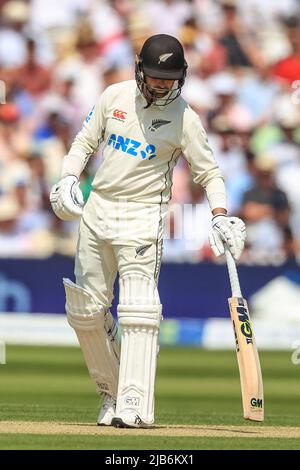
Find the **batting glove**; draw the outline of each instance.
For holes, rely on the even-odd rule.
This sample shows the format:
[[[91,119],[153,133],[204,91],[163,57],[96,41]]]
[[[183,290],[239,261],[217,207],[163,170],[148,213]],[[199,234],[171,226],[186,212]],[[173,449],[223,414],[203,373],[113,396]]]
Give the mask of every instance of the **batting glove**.
[[[79,186],[79,181],[77,177],[72,175],[68,175],[63,178],[56,184],[52,188],[50,194],[50,200],[53,210],[57,217],[65,221],[75,220],[81,217],[83,210],[84,201],[82,193]]]
[[[222,256],[225,252],[225,245],[228,247],[233,257],[237,260],[239,259],[243,251],[246,237],[246,228],[244,222],[240,219],[236,217],[228,217],[223,214],[218,214],[213,217],[212,222],[212,231],[209,237],[210,246],[215,256]]]

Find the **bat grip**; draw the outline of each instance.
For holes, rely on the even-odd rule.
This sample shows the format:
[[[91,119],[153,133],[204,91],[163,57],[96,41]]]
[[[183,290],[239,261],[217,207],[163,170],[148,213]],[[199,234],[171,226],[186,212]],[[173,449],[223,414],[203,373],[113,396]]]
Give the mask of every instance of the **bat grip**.
[[[240,286],[238,274],[235,261],[231,253],[228,248],[225,247],[225,252],[230,282],[232,293],[232,297],[242,297],[242,294]]]

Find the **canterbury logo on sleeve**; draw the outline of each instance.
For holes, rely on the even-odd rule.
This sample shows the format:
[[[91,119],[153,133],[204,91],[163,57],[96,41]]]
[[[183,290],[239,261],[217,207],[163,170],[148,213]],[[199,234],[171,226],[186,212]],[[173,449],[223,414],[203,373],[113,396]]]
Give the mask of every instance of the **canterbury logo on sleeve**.
[[[115,110],[114,110],[113,114],[113,118],[120,121],[125,121],[127,113],[127,112],[117,109]]]

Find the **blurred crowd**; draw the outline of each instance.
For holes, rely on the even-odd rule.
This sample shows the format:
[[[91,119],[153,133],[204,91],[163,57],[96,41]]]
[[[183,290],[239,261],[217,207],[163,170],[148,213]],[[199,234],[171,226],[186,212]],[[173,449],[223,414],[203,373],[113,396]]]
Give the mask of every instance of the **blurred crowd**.
[[[55,217],[49,205],[49,189],[59,178],[62,159],[98,96],[109,84],[134,78],[134,59],[146,38],[153,34],[164,33],[176,36],[183,43],[189,68],[183,96],[201,118],[226,181],[230,214],[243,218],[247,226],[247,246],[242,259],[244,263],[280,264],[285,261],[300,261],[300,0],[145,0],[0,0],[0,78],[6,86],[6,102],[0,105],[0,256],[48,256],[54,253],[73,255],[75,251],[77,223],[63,223]],[[173,197],[166,232],[164,260],[195,262],[214,259],[207,243],[211,216],[203,190],[193,183],[187,163],[182,156],[174,172]],[[101,152],[90,160],[82,176],[81,185],[85,198],[88,198],[94,173],[101,161]]]

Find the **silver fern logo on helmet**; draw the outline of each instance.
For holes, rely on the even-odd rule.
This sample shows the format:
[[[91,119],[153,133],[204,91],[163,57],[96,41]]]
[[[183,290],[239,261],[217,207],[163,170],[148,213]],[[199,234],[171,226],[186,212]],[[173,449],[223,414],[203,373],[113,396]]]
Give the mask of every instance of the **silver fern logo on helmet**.
[[[173,54],[174,53],[166,53],[161,55],[160,54],[158,64],[163,63],[161,62],[166,62]]]

